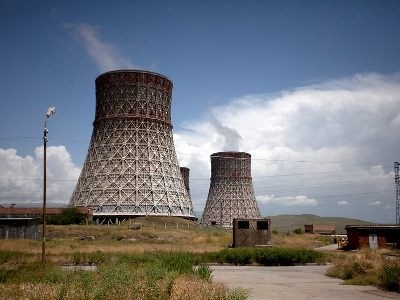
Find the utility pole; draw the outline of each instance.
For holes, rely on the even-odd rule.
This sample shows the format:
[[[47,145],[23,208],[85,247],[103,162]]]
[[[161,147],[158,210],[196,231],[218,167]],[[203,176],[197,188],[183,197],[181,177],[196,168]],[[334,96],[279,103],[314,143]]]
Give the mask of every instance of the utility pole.
[[[45,263],[46,259],[45,258],[45,253],[46,231],[46,152],[48,139],[47,135],[48,131],[47,126],[47,122],[48,118],[54,114],[56,110],[55,107],[50,107],[47,111],[45,118],[44,128],[43,135],[43,152],[44,150],[43,157],[43,205],[42,220],[43,224],[42,231],[42,252],[41,263]]]
[[[394,162],[395,181],[396,191],[396,200],[395,207],[396,205],[395,219],[396,225],[400,225],[400,174],[399,176],[400,163],[398,162]]]

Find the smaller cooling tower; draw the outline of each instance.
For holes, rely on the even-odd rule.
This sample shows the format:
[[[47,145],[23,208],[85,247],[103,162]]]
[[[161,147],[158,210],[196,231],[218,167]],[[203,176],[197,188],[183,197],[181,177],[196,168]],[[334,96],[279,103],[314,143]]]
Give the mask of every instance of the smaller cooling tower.
[[[186,167],[180,167],[180,170],[185,187],[190,199],[190,184],[189,186],[190,169]]]
[[[211,155],[211,178],[209,192],[202,218],[202,225],[207,226],[214,225],[224,227],[232,227],[233,218],[246,218],[251,219],[260,218],[260,212],[256,201],[252,184],[251,171],[251,155],[244,152],[219,152]]]

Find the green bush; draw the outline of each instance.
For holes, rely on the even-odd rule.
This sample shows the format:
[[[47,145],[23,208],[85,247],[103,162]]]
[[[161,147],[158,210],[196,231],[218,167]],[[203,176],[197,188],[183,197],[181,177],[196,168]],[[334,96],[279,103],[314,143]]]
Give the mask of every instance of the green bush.
[[[322,261],[323,257],[323,253],[308,249],[300,249],[282,248],[273,247],[269,248],[243,248],[225,249],[218,252],[210,253],[204,253],[202,257],[196,260],[203,263],[208,262],[225,263],[237,265],[246,265],[254,263],[269,266],[289,265],[302,264]]]
[[[73,257],[72,259],[74,264],[81,264],[86,263],[86,257],[85,253],[82,253],[78,251],[79,252],[75,252],[73,253]]]
[[[213,270],[208,266],[207,266],[201,265],[203,266],[199,266],[196,270],[195,268],[195,274],[200,278],[206,281],[212,281],[212,274]]]
[[[386,262],[383,266],[379,276],[379,279],[381,283],[381,286],[385,289],[396,292],[400,293],[400,262],[398,261],[395,261],[391,262]]]
[[[250,264],[254,255],[253,254],[252,249],[248,248],[237,248],[235,249],[229,249],[221,250],[220,253],[220,260],[221,258],[222,262],[236,265],[243,265]]]
[[[303,234],[304,232],[302,228],[297,228],[293,230],[293,233],[296,234]]]
[[[107,258],[105,253],[99,250],[96,250],[98,251],[88,253],[87,258],[88,256],[88,260],[87,263],[92,264],[97,264],[105,262]]]
[[[162,268],[167,269],[165,270],[176,272],[180,274],[189,273],[193,271],[194,258],[192,254],[187,252],[173,252],[165,253],[161,252],[157,254],[156,258],[159,262]]]
[[[54,216],[48,217],[47,222],[48,224],[59,225],[63,225],[78,224],[82,223],[85,219],[85,217],[79,212],[77,208],[73,207],[69,207],[71,208],[66,208],[62,210],[60,214]]]

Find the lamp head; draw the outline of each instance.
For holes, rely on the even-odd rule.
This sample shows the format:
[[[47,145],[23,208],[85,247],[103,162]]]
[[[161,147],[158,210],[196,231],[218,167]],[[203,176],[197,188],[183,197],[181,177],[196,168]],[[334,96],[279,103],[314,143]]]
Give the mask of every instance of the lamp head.
[[[48,109],[46,115],[47,119],[48,118],[53,115],[56,111],[56,108],[55,107],[51,107],[49,108]]]

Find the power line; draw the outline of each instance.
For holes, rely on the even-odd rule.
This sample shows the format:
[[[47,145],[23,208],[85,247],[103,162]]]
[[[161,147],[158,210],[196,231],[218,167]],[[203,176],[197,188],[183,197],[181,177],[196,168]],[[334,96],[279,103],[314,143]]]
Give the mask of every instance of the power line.
[[[276,159],[258,158],[253,156],[252,155],[251,160],[260,160],[274,162],[289,162],[308,163],[313,163],[332,164],[337,164],[342,162],[332,161],[319,161],[299,160],[288,160]],[[244,160],[248,160],[250,158],[240,158],[233,156],[232,157],[224,156],[212,155],[213,158],[218,157],[226,159]],[[196,156],[209,156],[211,155],[201,154],[197,154],[193,153],[191,154],[187,153],[183,153],[177,152],[177,155]]]
[[[329,171],[313,172],[307,173],[303,173],[285,174],[281,174],[269,175],[253,177],[252,178],[259,178],[278,177],[288,177],[292,176],[315,175],[325,174],[338,173],[354,172],[361,171],[369,171],[361,168],[359,168],[357,169],[339,170]],[[385,167],[389,167],[389,165],[382,165],[383,169]]]
[[[24,140],[29,140],[27,139],[34,140],[40,140],[43,138],[39,137],[3,137],[5,138],[0,138],[0,141],[7,141]]]
[[[24,181],[43,181],[43,178],[14,178],[0,177],[0,180],[7,180]],[[67,181],[76,181],[79,179],[47,179],[47,181],[62,181],[60,182]]]
[[[348,194],[343,194],[331,195],[313,196],[313,198],[327,198],[344,197],[356,196],[365,195],[369,195],[376,194],[387,193],[391,192],[392,194],[394,190],[392,189],[390,190],[379,191],[371,192],[356,193]]]
[[[362,171],[367,171],[369,170],[361,169],[347,169],[349,170],[326,171],[316,172],[304,173],[284,174],[280,174],[261,176],[252,176],[252,179],[270,178],[285,177],[300,176],[319,175],[323,174],[342,173],[346,173]],[[37,181],[44,180],[41,178],[20,178],[4,177],[0,177],[0,180],[10,180],[27,181],[31,180],[32,181]],[[190,178],[190,181],[208,181],[211,179],[209,178]],[[47,179],[50,181],[76,181],[79,179]],[[371,175],[369,174],[365,174],[361,176],[357,176],[357,178],[361,178],[365,177],[367,178]],[[254,183],[259,184],[263,182],[258,181],[254,181]],[[334,177],[337,178],[339,177]]]

